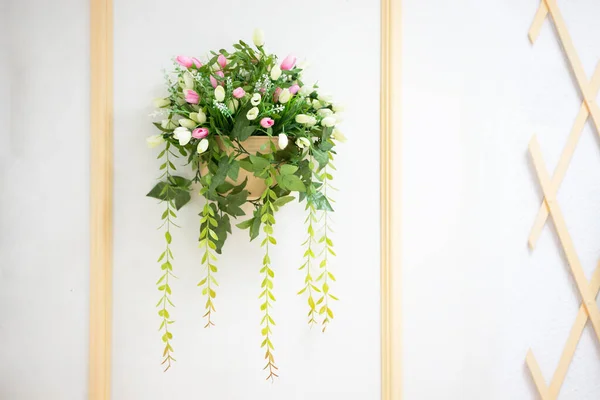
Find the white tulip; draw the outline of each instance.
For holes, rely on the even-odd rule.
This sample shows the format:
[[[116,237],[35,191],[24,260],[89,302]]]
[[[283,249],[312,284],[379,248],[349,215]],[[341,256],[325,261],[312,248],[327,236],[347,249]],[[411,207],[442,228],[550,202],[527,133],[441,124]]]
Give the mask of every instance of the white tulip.
[[[231,99],[233,100],[228,100],[227,105],[227,107],[232,114],[236,111],[239,105],[239,101],[236,99]]]
[[[190,119],[183,118],[178,121],[180,125],[181,126],[189,129],[193,129],[197,126],[196,122]]]
[[[333,114],[333,116],[336,120],[337,123],[339,123],[343,121],[343,116],[341,114],[337,113]]]
[[[160,134],[156,135],[153,135],[148,137],[146,140],[148,147],[153,148],[159,145],[164,142],[163,136]]]
[[[309,118],[306,124],[309,128],[310,127],[314,126],[317,122],[316,118],[312,116],[309,116]]]
[[[259,113],[259,109],[257,107],[253,107],[247,112],[246,116],[248,120],[255,120],[257,117]]]
[[[345,106],[342,104],[334,104],[333,107],[333,111],[337,113],[342,112],[345,110]]]
[[[324,104],[330,104],[332,101],[332,96],[329,94],[320,93],[318,96],[319,101]]]
[[[310,116],[303,114],[299,114],[295,116],[295,121],[300,124],[306,124],[309,120]]]
[[[280,133],[278,136],[278,144],[279,148],[283,150],[284,149],[287,147],[288,143],[288,138],[284,133]]]
[[[314,91],[313,87],[311,87],[307,85],[300,87],[299,93],[301,96],[306,97],[308,96]]]
[[[303,137],[296,139],[296,145],[300,148],[302,149],[310,146],[310,142],[308,138]]]
[[[215,98],[218,102],[222,102],[224,100],[225,96],[225,91],[223,87],[221,86],[217,86],[214,90],[214,94]]]
[[[286,88],[282,90],[279,95],[279,102],[283,104],[287,103],[291,97],[291,94],[288,88]]]
[[[331,138],[335,140],[343,143],[346,142],[347,138],[345,136],[340,130],[334,128]]]
[[[172,120],[168,119],[165,119],[161,121],[161,127],[166,130],[171,130],[177,127],[177,126]]]
[[[262,29],[256,28],[253,33],[253,41],[255,45],[255,46],[259,47],[264,45],[264,33]]]
[[[321,125],[327,127],[333,127],[336,123],[336,121],[335,117],[331,116],[328,116],[321,121]]]
[[[257,106],[261,101],[261,97],[260,93],[254,93],[251,98],[251,103],[253,106]]]
[[[322,106],[322,105],[319,100],[315,99],[312,102],[312,107],[316,110],[320,109]]]
[[[156,98],[155,100],[154,98],[153,104],[155,108],[162,108],[170,105],[170,100],[166,98]]]
[[[191,119],[199,123],[200,124],[205,123],[207,119],[206,114],[201,110],[200,110],[196,113],[193,112],[189,114],[190,118]]]
[[[326,117],[331,116],[333,113],[333,111],[327,108],[322,108],[324,109],[320,109],[317,111],[317,115],[323,118]]]
[[[193,77],[189,72],[185,72],[183,75],[184,87],[184,89],[194,89],[194,85],[195,81]]]
[[[272,67],[270,74],[271,80],[275,81],[278,80],[282,73],[281,69],[280,69],[279,65],[276,65]]]
[[[180,145],[182,146],[186,145],[190,142],[191,138],[191,131],[188,129],[184,127],[179,127],[174,130],[174,135],[173,133],[174,138],[178,140]]]
[[[302,62],[298,64],[298,68],[305,70],[310,67],[310,63],[306,60],[303,60]]]
[[[208,149],[209,143],[207,139],[202,139],[198,144],[197,149],[197,153],[201,154],[205,152]]]

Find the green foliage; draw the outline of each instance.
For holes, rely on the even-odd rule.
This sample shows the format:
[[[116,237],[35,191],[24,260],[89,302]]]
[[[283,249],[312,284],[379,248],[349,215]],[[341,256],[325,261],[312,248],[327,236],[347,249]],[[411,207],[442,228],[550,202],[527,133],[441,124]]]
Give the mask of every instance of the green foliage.
[[[205,275],[201,281],[196,285],[202,288],[202,295],[206,297],[205,308],[205,314],[202,316],[207,320],[205,327],[215,326],[211,319],[212,314],[215,310],[214,301],[216,294],[215,287],[219,285],[214,275],[218,271],[217,266],[213,263],[218,259],[211,251],[217,251],[219,239],[217,232],[220,226],[215,205],[207,202],[204,206],[201,214],[200,227],[199,246],[203,251],[201,263],[205,265]]]

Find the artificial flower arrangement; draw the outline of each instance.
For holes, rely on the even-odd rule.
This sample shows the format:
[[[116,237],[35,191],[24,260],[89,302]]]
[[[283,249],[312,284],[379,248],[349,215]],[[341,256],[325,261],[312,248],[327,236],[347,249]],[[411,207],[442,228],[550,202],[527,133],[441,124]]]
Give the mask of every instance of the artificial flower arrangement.
[[[157,158],[161,160],[159,181],[147,195],[163,201],[162,227],[165,231],[165,248],[158,258],[162,272],[157,284],[161,296],[157,305],[164,348],[163,363],[167,371],[173,362],[171,300],[170,280],[174,278],[171,228],[175,226],[176,212],[189,202],[196,183],[206,201],[199,215],[199,259],[204,271],[198,285],[206,300],[204,316],[207,328],[214,325],[218,264],[217,254],[221,254],[228,235],[232,233],[232,219],[244,219],[235,226],[249,231],[250,241],[260,236],[260,245],[264,253],[260,273],[263,278],[259,294],[261,317],[262,348],[265,352],[267,379],[278,377],[272,335],[275,322],[270,312],[275,301],[273,290],[275,271],[269,252],[277,243],[275,236],[276,211],[287,203],[297,199],[305,203],[307,240],[302,244],[306,248],[300,268],[304,273],[304,284],[299,293],[307,296],[309,325],[321,324],[323,332],[334,317],[330,304],[336,299],[330,289],[334,276],[329,269],[329,258],[334,255],[329,213],[332,213],[331,184],[336,142],[345,141],[344,137],[336,128],[341,108],[314,86],[302,83],[302,69],[296,65],[296,57],[289,55],[280,63],[275,55],[265,52],[263,31],[256,30],[253,36],[254,48],[242,41],[233,45],[234,51],[219,50],[203,63],[198,58],[179,56],[175,59],[173,73],[166,75],[168,97],[155,100],[155,105],[164,119],[153,124],[162,132],[147,139],[149,146],[164,146]],[[191,179],[176,174],[174,160],[182,157],[190,171]]]

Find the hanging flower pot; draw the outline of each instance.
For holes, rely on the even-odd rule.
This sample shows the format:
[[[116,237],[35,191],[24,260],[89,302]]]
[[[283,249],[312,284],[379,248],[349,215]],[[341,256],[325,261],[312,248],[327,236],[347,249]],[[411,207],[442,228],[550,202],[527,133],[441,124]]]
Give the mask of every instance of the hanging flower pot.
[[[332,294],[331,286],[335,278],[329,268],[331,258],[335,256],[328,214],[333,212],[331,201],[333,162],[337,143],[346,140],[336,127],[341,108],[315,86],[302,83],[302,68],[296,66],[296,57],[289,55],[280,63],[275,55],[267,53],[263,47],[264,35],[259,29],[254,35],[254,48],[240,40],[231,52],[221,50],[202,62],[195,57],[180,56],[176,57],[173,72],[167,76],[167,97],[155,100],[155,105],[164,118],[154,124],[161,132],[148,138],[149,147],[163,146],[157,157],[160,161],[159,181],[147,195],[162,201],[162,225],[165,242],[158,259],[161,266],[161,275],[157,282],[160,298],[158,306],[165,370],[173,364],[172,295],[170,281],[175,278],[172,243],[177,211],[188,204],[192,195],[198,194],[206,200],[199,210],[199,243],[198,264],[203,266],[203,273],[198,277],[199,295],[205,298],[203,317],[208,328],[214,325],[219,254],[227,250],[226,238],[233,233],[232,225],[248,231],[251,242],[258,237],[263,254],[260,267],[261,283],[258,293],[262,340],[260,345],[265,355],[267,379],[274,379],[278,374],[274,356],[273,332],[275,323],[270,312],[276,301],[273,292],[275,272],[286,260],[275,259],[269,250],[279,242],[275,239],[277,211],[287,203],[296,200],[304,203],[307,216],[305,222],[306,239],[303,260],[298,262],[305,275],[300,293],[307,296],[309,326],[321,324],[323,332],[333,319],[332,303],[338,299]],[[179,175],[177,168],[186,170]]]

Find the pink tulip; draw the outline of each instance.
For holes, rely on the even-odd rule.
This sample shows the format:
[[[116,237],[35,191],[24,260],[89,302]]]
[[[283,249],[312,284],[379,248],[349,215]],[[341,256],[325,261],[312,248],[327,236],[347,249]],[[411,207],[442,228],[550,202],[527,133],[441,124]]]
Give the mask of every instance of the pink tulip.
[[[187,68],[191,67],[194,63],[193,59],[189,57],[180,55],[176,57],[176,62],[181,65]]]
[[[282,90],[279,86],[275,91],[273,95],[273,100],[274,102],[278,102],[280,93],[281,93]]]
[[[221,67],[222,68],[226,67],[227,61],[226,57],[222,54],[220,54],[217,59],[217,61]]]
[[[211,86],[212,84],[213,88],[216,88],[219,83],[215,77],[211,75],[210,78]],[[216,70],[215,75],[222,77],[224,77],[224,73],[221,71],[217,71]]]
[[[300,87],[298,84],[294,84],[289,88],[290,94],[294,95],[299,91]]]
[[[189,89],[185,89],[183,92],[185,97],[185,101],[192,104],[197,104],[199,103],[200,97],[198,93],[193,90]]]
[[[292,55],[288,55],[283,61],[280,66],[280,69],[283,70],[291,70],[294,66],[296,62],[296,57]]]
[[[202,63],[196,58],[192,57],[192,61],[196,67],[197,68],[198,68],[202,67]]]
[[[245,92],[243,88],[239,87],[234,90],[233,91],[233,97],[237,98],[238,99],[242,98],[246,93]]]
[[[268,128],[273,126],[274,124],[274,120],[270,118],[266,117],[261,119],[260,124],[263,128]]]
[[[206,128],[197,128],[192,131],[192,137],[198,139],[202,139],[207,137],[209,133],[209,130]]]

